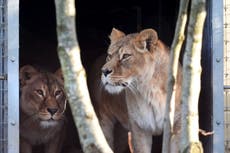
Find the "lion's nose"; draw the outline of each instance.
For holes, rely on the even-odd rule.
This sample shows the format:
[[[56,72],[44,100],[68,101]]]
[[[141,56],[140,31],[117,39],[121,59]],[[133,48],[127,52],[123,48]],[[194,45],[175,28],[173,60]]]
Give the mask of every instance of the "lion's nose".
[[[47,111],[52,115],[54,115],[58,110],[59,109],[53,108],[47,108]]]
[[[107,69],[102,69],[102,72],[105,77],[109,74],[112,73],[112,70],[105,68]]]

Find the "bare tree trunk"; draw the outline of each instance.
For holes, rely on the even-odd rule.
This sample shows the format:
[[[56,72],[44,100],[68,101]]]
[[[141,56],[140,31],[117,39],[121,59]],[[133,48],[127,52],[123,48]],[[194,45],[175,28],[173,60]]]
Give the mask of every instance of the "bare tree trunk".
[[[206,15],[205,0],[191,0],[191,9],[187,35],[185,52],[183,62],[183,75],[182,98],[182,133],[180,151],[182,153],[202,153],[203,151],[202,145],[199,140],[199,125],[198,118],[199,120],[198,111],[198,103],[200,91],[201,73],[201,51],[202,41],[203,27]]]
[[[85,153],[112,153],[112,151],[109,147],[106,141],[98,121],[91,103],[87,87],[86,80],[85,71],[82,65],[80,57],[80,51],[78,43],[76,38],[75,23],[75,7],[74,0],[55,0],[56,10],[57,27],[58,41],[58,53],[64,77],[65,83],[65,87],[68,98],[74,118],[75,123],[77,127],[82,147]]]
[[[177,77],[178,66],[179,62],[179,57],[181,49],[184,39],[184,33],[187,20],[187,11],[189,0],[181,0],[180,2],[180,6],[176,27],[173,42],[171,46],[170,55],[170,63],[168,81],[168,86],[166,107],[164,124],[163,141],[163,146],[162,153],[169,153],[169,149],[171,136],[173,131],[174,116],[175,106],[175,94],[176,90],[175,81]]]

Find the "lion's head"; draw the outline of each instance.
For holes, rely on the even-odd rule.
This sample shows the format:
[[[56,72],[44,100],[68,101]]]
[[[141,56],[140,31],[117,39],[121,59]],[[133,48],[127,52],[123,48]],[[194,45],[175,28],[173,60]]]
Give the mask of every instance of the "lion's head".
[[[106,90],[111,93],[118,93],[122,91],[125,87],[131,88],[135,88],[136,82],[140,83],[151,79],[155,70],[155,65],[163,59],[164,61],[164,57],[158,58],[162,51],[168,50],[161,42],[158,38],[157,32],[152,29],[148,29],[144,30],[139,33],[125,35],[124,33],[116,29],[113,29],[110,36],[111,43],[108,49],[106,62],[102,68],[102,82]]]
[[[29,65],[25,65],[27,66],[23,66],[20,70],[20,89],[21,95],[20,100],[21,98],[20,105],[21,111],[30,118],[32,118],[39,121],[41,126],[46,127],[52,126],[56,125],[59,121],[64,119],[64,114],[66,106],[66,97],[64,91],[64,87],[62,77],[59,72],[59,70],[57,74],[54,74],[46,72],[41,72],[37,70],[33,67]]]

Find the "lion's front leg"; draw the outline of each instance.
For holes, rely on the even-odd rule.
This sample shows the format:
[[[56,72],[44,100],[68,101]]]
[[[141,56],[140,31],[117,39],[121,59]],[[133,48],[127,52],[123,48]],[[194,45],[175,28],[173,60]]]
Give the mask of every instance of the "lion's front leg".
[[[130,123],[131,125],[131,133],[133,149],[134,153],[151,153],[152,139],[152,134],[149,132],[147,132],[139,127],[136,123],[132,122]]]
[[[32,153],[32,145],[28,143],[25,139],[21,138],[20,139],[20,153]]]
[[[114,119],[112,117],[105,115],[103,115],[100,119],[100,125],[102,129],[103,133],[104,134],[107,141],[112,150],[114,149],[114,125],[115,127]]]

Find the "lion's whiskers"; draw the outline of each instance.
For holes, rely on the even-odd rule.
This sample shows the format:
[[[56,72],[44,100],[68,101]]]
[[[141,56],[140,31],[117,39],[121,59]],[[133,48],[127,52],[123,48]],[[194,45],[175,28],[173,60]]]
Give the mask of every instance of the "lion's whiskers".
[[[129,83],[127,87],[131,90],[129,91],[131,91],[135,94],[139,94],[139,90],[138,92],[136,85],[133,81]]]

